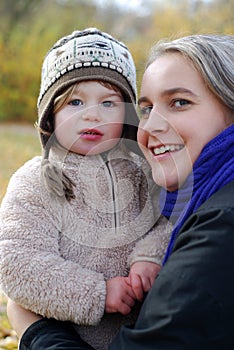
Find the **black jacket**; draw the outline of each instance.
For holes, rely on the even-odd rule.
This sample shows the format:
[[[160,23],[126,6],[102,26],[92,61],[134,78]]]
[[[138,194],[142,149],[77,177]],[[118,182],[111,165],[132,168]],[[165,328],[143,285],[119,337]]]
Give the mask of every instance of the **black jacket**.
[[[123,327],[108,349],[111,350],[234,350],[234,180],[218,192],[202,205],[198,211],[191,216],[181,229],[172,254],[158,276],[151,290],[146,298],[136,324],[134,327]],[[20,350],[73,349],[79,350],[92,349],[81,340],[70,324],[59,321],[43,319],[34,324],[25,332],[20,345]]]
[[[182,228],[177,239],[173,252],[166,264],[162,269],[144,303],[139,317],[135,327],[123,327],[109,349],[114,350],[180,350],[184,349],[193,350],[234,350],[234,183],[233,181],[215,194],[199,208],[197,212],[192,215]]]

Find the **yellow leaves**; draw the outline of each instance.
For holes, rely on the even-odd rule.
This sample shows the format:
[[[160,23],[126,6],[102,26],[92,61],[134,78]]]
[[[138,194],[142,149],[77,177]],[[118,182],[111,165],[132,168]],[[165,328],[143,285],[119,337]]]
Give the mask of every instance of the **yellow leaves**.
[[[6,312],[6,299],[0,291],[0,350],[5,350],[9,349],[13,350],[17,350],[18,343],[18,339],[15,332],[12,330],[7,319]]]
[[[41,146],[37,135],[37,131],[32,127],[24,125],[5,124],[0,124],[0,147],[1,151],[0,156],[0,163],[5,165],[0,168],[0,203],[5,192],[10,177],[16,169],[20,167],[25,161],[41,153]],[[6,298],[0,289],[0,350],[17,350],[18,340],[14,331],[12,330],[7,318],[6,311]]]
[[[138,76],[137,78],[139,90],[143,69],[151,46],[157,41],[166,37],[172,38],[195,33],[219,32],[234,34],[233,11],[233,0],[159,0],[155,1],[145,0],[143,6],[149,8],[147,17],[137,10],[127,13],[115,11],[111,12],[110,7],[98,7],[96,1],[78,1],[71,0],[66,2],[50,1],[46,2],[35,1],[37,11],[35,10],[24,15],[22,21],[9,21],[16,25],[8,31],[0,30],[0,92],[0,122],[4,120],[25,121],[34,122],[37,116],[36,104],[39,91],[41,66],[44,56],[57,39],[77,29],[81,30],[89,26],[96,26],[117,37],[128,45],[132,52],[136,64]],[[8,22],[7,13],[3,19]],[[0,22],[2,28],[5,22]],[[11,0],[11,4],[17,3]],[[6,4],[10,1],[4,0]]]
[[[10,335],[2,339],[0,339],[0,350],[8,350],[6,349],[13,350],[17,350],[18,346],[18,340],[15,334],[11,334],[13,335]]]
[[[41,147],[39,139],[36,131],[33,126],[24,125],[4,124],[0,124],[0,147],[1,151],[0,156],[0,163],[5,165],[0,168],[0,203],[6,190],[7,185],[10,177],[14,171],[34,156],[41,154]]]

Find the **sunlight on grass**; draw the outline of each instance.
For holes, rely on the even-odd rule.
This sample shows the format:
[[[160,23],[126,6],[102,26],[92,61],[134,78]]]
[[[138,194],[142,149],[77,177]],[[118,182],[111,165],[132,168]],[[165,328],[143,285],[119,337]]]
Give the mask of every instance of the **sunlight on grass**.
[[[7,185],[12,174],[22,165],[28,160],[32,158],[33,156],[41,154],[41,147],[37,132],[33,126],[31,127],[27,125],[0,124],[0,165],[0,203],[6,191]],[[0,350],[5,350],[9,349],[13,350],[17,350],[17,338],[14,331],[11,328],[7,319],[6,312],[6,299],[0,291]]]
[[[5,297],[0,294],[0,350],[7,350],[5,349],[17,350],[18,345],[18,341],[15,333],[11,328],[7,319],[5,311],[6,305],[6,301]]]
[[[6,190],[7,185],[10,177],[15,171],[17,169],[32,157],[41,153],[41,149],[40,142],[38,137],[37,132],[34,127],[26,126],[22,125],[0,124],[0,165],[1,163],[0,172],[0,203]]]

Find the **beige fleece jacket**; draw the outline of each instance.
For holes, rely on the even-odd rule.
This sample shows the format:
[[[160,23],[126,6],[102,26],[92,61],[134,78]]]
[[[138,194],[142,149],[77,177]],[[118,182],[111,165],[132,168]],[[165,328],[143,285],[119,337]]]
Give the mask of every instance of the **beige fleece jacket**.
[[[44,316],[73,321],[78,327],[80,335],[97,350],[106,350],[109,343],[122,324],[136,321],[137,309],[126,317],[118,314],[105,315],[106,280],[118,275],[127,276],[131,264],[137,261],[149,261],[161,263],[169,238],[170,228],[164,219],[159,219],[159,212],[157,208],[157,188],[150,177],[150,170],[146,162],[136,155],[128,153],[123,145],[109,152],[107,165],[100,155],[84,157],[70,152],[62,161],[58,151],[53,151],[50,161],[60,162],[66,174],[75,182],[75,199],[70,202],[49,194],[41,177],[41,157],[36,157],[29,161],[12,176],[4,199],[1,206],[0,219],[0,277],[1,287],[6,294],[24,307]]]

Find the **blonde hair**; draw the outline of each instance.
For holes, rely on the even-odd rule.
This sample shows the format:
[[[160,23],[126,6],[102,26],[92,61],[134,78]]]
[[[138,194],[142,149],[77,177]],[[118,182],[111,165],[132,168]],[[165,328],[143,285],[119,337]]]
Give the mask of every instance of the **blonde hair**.
[[[171,41],[160,41],[152,47],[150,56],[146,66],[147,67],[154,62],[156,58],[170,52],[178,52],[191,61],[194,66],[201,75],[206,85],[220,101],[232,111],[234,111],[234,58],[234,36],[230,35],[206,34],[200,34],[187,36]]]

